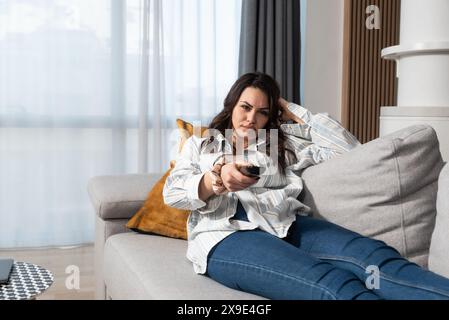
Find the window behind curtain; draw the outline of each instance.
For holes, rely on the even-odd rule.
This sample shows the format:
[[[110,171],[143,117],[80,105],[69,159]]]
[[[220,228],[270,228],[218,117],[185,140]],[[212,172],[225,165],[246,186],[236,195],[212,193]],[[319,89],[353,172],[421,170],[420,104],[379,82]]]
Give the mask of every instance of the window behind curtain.
[[[94,217],[86,188],[89,178],[100,175],[135,173],[137,169],[137,143],[141,34],[142,0],[5,0],[0,3],[0,248],[69,245],[92,242],[94,237]],[[176,117],[207,122],[222,106],[222,102],[237,73],[237,61],[240,1],[204,0],[200,1],[163,0],[163,13],[164,83],[166,91],[160,108],[165,112],[157,115],[152,112],[156,106],[149,104],[149,137],[157,130],[151,126],[155,116],[162,117],[163,154],[151,154],[148,160],[149,170],[153,172],[168,166]]]

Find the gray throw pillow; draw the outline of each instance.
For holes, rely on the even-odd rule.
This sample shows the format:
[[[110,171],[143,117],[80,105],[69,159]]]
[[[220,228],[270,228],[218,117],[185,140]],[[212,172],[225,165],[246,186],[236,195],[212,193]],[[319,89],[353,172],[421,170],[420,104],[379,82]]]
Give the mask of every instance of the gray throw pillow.
[[[327,220],[366,236],[381,240],[394,247],[405,257],[422,266],[427,267],[429,249],[431,237],[434,228],[436,211],[437,182],[443,163],[436,134],[433,128],[427,125],[414,125],[360,146],[347,153],[305,170],[302,175],[305,187],[302,201],[313,209],[314,216]]]
[[[429,257],[429,269],[443,276],[449,277],[449,164],[446,164],[440,174],[438,184],[437,207],[437,213],[435,230],[434,230],[431,241]]]

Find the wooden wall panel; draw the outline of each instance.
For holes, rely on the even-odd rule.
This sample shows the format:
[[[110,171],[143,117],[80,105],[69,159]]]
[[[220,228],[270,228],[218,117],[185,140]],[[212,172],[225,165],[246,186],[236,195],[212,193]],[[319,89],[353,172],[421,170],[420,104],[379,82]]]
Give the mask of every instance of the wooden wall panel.
[[[373,140],[379,136],[379,124],[380,106],[396,106],[397,87],[396,83],[395,62],[381,59],[381,49],[399,44],[400,18],[400,0],[345,0],[343,83],[342,106],[342,123],[347,128],[363,143]],[[370,5],[374,5],[379,8],[380,20],[380,29],[367,29],[366,20],[370,15],[365,12]]]

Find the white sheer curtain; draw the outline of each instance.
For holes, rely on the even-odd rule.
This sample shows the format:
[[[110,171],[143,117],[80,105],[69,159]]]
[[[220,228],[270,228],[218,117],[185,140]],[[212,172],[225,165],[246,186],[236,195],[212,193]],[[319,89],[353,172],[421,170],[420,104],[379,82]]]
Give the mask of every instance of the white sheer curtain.
[[[1,0],[0,5],[0,248],[73,245],[92,242],[94,237],[94,217],[85,187],[89,178],[98,175],[144,172],[163,172],[168,168],[171,152],[176,141],[175,118],[180,117],[187,120],[207,122],[221,107],[225,94],[237,76],[238,47],[241,0]]]

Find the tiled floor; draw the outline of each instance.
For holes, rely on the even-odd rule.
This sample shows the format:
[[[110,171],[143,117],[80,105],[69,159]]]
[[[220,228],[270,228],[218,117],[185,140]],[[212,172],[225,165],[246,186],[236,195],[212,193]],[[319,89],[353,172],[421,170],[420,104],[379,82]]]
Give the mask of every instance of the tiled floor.
[[[94,299],[94,287],[95,283],[94,274],[94,248],[92,244],[79,247],[18,250],[0,250],[0,258],[12,258],[16,261],[21,261],[36,264],[50,270],[53,274],[54,278],[54,282],[49,289],[35,299],[39,300],[87,300]],[[79,270],[79,289],[70,289],[74,282],[70,281],[75,274],[73,270]],[[68,287],[65,283],[68,282]]]

